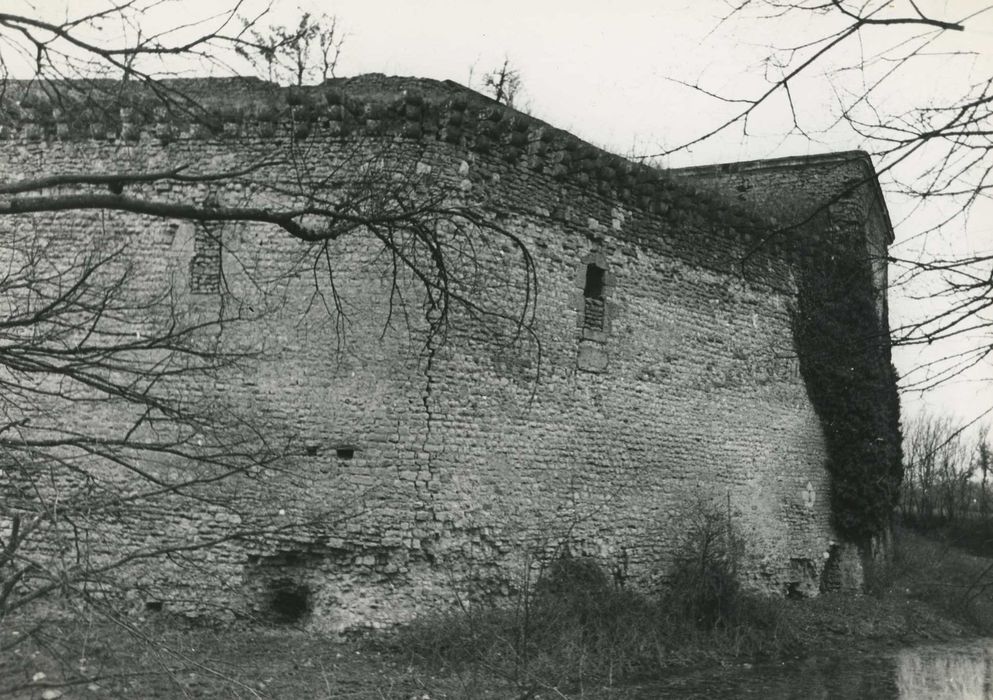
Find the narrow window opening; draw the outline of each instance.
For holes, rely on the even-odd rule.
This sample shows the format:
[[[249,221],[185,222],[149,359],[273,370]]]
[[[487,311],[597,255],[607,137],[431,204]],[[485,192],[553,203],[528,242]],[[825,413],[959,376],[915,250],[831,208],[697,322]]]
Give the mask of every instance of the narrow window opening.
[[[603,330],[605,310],[604,294],[606,270],[594,264],[587,264],[584,288],[584,327],[593,330]]]
[[[194,245],[194,254],[190,262],[190,290],[192,294],[206,294],[217,293],[220,289],[221,273],[221,243],[218,230],[211,230],[205,225],[197,225],[195,230]]]
[[[602,301],[604,290],[605,269],[591,263],[587,265],[584,292],[584,297],[588,299],[598,299]]]
[[[353,458],[355,450],[351,447],[340,447],[336,449],[336,456],[340,459],[348,460]]]

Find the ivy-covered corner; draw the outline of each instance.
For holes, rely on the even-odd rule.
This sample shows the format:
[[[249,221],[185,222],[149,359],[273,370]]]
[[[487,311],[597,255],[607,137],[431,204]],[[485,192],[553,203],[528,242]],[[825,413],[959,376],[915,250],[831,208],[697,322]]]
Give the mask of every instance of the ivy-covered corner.
[[[797,258],[797,302],[793,312],[793,334],[801,373],[810,399],[822,425],[828,454],[827,466],[831,479],[831,507],[835,529],[842,539],[863,546],[887,530],[897,499],[903,472],[897,375],[891,361],[887,320],[878,313],[875,297],[886,290],[875,290],[871,265],[863,242],[818,235],[819,243],[807,246]]]

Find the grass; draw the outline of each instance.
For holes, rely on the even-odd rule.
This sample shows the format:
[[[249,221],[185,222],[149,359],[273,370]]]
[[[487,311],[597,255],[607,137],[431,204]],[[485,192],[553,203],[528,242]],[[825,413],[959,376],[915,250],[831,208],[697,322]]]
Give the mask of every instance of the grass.
[[[667,593],[654,597],[609,587],[604,578],[585,571],[552,571],[549,579],[541,581],[513,608],[475,608],[424,619],[397,632],[383,647],[384,651],[432,674],[459,678],[471,690],[499,681],[523,698],[545,692],[583,697],[589,690],[648,681],[708,666],[788,660],[807,656],[874,652],[921,642],[993,634],[993,560],[964,552],[941,541],[901,529],[892,560],[867,572],[869,596],[828,594],[809,600],[758,598],[738,588],[731,576],[735,567],[734,542],[697,536],[689,552],[711,551],[711,556],[684,558]]]
[[[28,620],[5,619],[0,627],[0,645],[23,639],[13,652],[0,652],[0,697],[36,700],[49,684],[75,698],[139,697],[144,698],[352,698],[361,699],[557,697],[592,698],[614,688],[719,666],[857,652],[873,653],[914,643],[993,633],[992,559],[978,557],[912,532],[901,532],[894,561],[871,572],[870,595],[856,597],[831,594],[805,601],[755,598],[737,588],[717,569],[687,562],[686,587],[655,597],[617,588],[591,563],[582,559],[563,560],[537,581],[526,582],[510,606],[475,606],[425,618],[396,631],[341,642],[291,628],[189,627],[161,615],[144,620],[70,619],[31,634]]]
[[[711,663],[746,655],[750,658],[773,658],[781,655],[794,641],[781,613],[783,602],[738,594],[733,603],[722,599],[723,611],[698,614],[706,606],[686,607],[673,594],[657,598],[607,586],[585,588],[539,582],[529,599],[509,608],[480,607],[419,620],[381,643],[387,652],[434,674],[453,674],[468,682],[486,683],[496,679],[524,696],[552,688],[559,692],[581,692],[585,686],[608,686],[652,678],[676,668]]]
[[[869,590],[879,595],[901,595],[924,603],[947,618],[955,621],[983,635],[993,635],[993,558],[978,555],[960,548],[947,535],[929,536],[910,530],[902,530],[897,540],[897,548],[892,561],[878,571],[870,572]]]

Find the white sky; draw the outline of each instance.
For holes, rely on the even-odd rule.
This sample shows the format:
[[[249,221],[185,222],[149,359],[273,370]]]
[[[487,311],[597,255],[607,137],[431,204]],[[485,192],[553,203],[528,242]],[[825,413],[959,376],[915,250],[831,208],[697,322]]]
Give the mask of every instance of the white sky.
[[[481,0],[275,0],[267,23],[294,24],[302,10],[336,15],[346,38],[337,73],[340,77],[372,72],[453,80],[480,89],[481,76],[508,57],[523,79],[525,95],[518,106],[601,147],[624,155],[657,153],[707,132],[719,123],[729,108],[674,81],[698,82],[706,89],[728,95],[752,96],[765,86],[762,61],[771,45],[781,47],[824,31],[828,19],[813,14],[791,22],[754,19],[717,25],[729,6],[724,0],[503,0],[496,2]],[[993,11],[969,21],[965,33],[947,33],[931,51],[973,51],[968,55],[930,57],[904,67],[888,91],[877,94],[882,107],[940,101],[943,94],[961,94],[965,83],[993,75],[993,32]],[[702,145],[662,161],[663,165],[681,166],[861,148],[859,137],[844,127],[821,133],[787,135],[792,125],[786,100],[777,98],[752,119],[747,137],[736,127]],[[993,365],[989,359],[981,370],[924,397],[905,395],[904,406],[916,411],[923,401],[967,419],[993,404]],[[858,86],[859,73],[831,82],[815,73],[796,85],[793,97],[805,126],[815,130],[832,121],[834,90]],[[969,220],[928,241],[944,250],[993,250],[993,214],[988,206],[976,209]],[[898,242],[931,225],[937,214],[928,208],[913,210],[906,200],[886,194]],[[185,20],[230,7],[230,0],[175,0],[165,3],[158,16],[148,18],[148,27],[176,25],[178,5],[190,11]],[[921,0],[919,4],[939,17],[957,19],[986,6],[986,0]],[[848,61],[861,50],[869,55],[893,42],[901,30],[881,28],[864,34],[864,44],[850,43],[838,56]],[[95,4],[99,0],[33,0],[53,16]],[[892,294],[891,314],[897,321],[917,312],[923,303]],[[895,357],[899,370],[904,374],[922,358],[917,351],[902,350]],[[906,255],[913,253],[913,244],[901,244],[893,251]],[[260,6],[264,0],[245,0],[246,9]],[[18,5],[29,0],[3,0]]]

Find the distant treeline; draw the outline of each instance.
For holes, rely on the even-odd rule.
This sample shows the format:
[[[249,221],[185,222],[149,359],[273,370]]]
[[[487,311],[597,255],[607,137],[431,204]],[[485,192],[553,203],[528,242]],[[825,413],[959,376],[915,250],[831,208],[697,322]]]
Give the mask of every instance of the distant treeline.
[[[904,522],[923,530],[946,530],[958,539],[964,538],[984,553],[993,553],[993,446],[988,425],[977,431],[966,431],[967,425],[956,422],[952,417],[923,413],[905,426],[905,467],[899,510]]]

